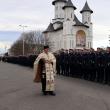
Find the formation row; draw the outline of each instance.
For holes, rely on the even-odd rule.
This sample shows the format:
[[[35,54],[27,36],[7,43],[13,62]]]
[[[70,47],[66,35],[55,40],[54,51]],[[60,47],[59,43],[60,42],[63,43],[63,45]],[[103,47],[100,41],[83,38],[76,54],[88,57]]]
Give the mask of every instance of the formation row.
[[[56,54],[55,54],[57,62],[56,66],[57,70],[57,74],[66,76],[71,77],[80,78],[86,80],[88,80],[101,83],[110,84],[110,53],[108,52],[84,52],[66,51],[62,51]],[[16,56],[18,57],[13,56],[9,56],[0,58],[2,61],[10,63],[17,64],[25,66],[33,67],[33,64],[35,60],[37,57],[37,55],[31,55],[29,56]]]

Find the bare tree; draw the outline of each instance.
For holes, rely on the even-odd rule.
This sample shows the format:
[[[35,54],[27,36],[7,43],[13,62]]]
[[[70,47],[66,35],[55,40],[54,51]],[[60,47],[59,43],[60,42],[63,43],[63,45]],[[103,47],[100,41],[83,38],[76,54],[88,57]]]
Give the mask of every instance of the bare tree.
[[[24,55],[35,54],[37,54],[41,52],[43,48],[44,43],[44,39],[41,31],[31,31],[33,32],[23,33],[22,33],[19,39],[14,43],[10,49],[10,53],[12,53],[14,55],[22,55],[23,47],[23,38],[24,40]]]
[[[18,55],[22,55],[22,51],[23,51],[22,47],[23,43],[22,40],[16,40],[18,41],[14,42],[9,51],[10,51],[11,55],[16,55],[17,56]]]

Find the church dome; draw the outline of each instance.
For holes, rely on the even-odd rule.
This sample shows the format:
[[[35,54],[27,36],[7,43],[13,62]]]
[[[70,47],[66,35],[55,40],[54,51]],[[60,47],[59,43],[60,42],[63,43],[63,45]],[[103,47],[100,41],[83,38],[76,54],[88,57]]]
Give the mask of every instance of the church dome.
[[[68,0],[68,1],[64,7],[62,8],[64,9],[68,7],[72,7],[72,8],[76,9],[76,8],[73,4],[71,0]]]
[[[87,0],[85,4],[85,5],[81,11],[79,12],[82,13],[86,11],[90,11],[89,12],[93,13],[93,12],[90,8],[87,2]]]
[[[68,1],[64,0],[54,0],[52,3],[52,5],[55,5],[56,2],[62,2],[66,3]]]

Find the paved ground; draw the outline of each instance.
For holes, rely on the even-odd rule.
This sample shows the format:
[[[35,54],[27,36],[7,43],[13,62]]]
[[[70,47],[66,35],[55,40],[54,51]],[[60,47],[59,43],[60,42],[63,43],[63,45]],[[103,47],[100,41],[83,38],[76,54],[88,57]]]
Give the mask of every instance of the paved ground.
[[[11,64],[4,63],[0,63],[0,110],[110,110],[110,87],[108,86],[98,84],[82,80],[78,79],[62,77],[63,76],[57,76],[56,79],[56,91],[57,95],[55,96],[42,96],[40,88],[40,84],[34,84],[32,80],[33,80],[33,73],[32,69]]]

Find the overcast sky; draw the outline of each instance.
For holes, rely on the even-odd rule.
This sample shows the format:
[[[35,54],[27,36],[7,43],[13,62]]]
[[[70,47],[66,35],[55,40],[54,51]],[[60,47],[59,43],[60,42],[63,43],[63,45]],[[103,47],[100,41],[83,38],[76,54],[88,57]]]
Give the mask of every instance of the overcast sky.
[[[54,6],[51,4],[53,0],[0,0],[0,48],[5,48],[6,46],[9,47],[20,35],[19,31],[22,31],[22,28],[19,27],[20,24],[29,26],[24,30],[27,31],[41,29],[46,29],[52,18],[53,19],[54,17]],[[89,5],[90,7],[94,12],[92,15],[93,28],[94,34],[94,48],[95,48],[99,46],[105,46],[105,47],[109,45],[108,38],[108,37],[110,34],[110,13],[109,15],[110,7],[110,0],[87,0]],[[77,7],[77,11],[76,9],[75,13],[81,22],[81,15],[79,12],[83,7],[86,1],[86,0],[72,0],[73,4]]]

